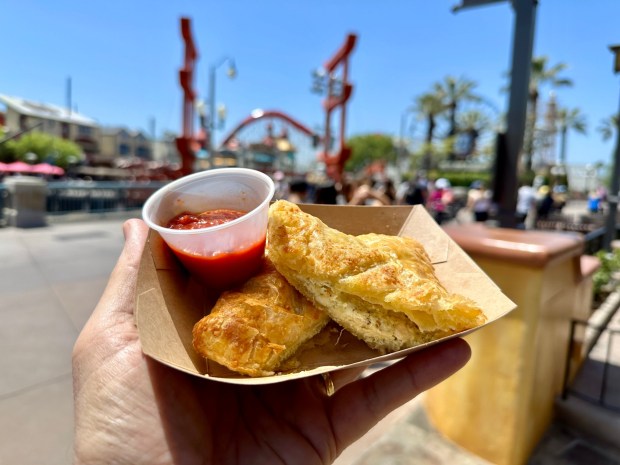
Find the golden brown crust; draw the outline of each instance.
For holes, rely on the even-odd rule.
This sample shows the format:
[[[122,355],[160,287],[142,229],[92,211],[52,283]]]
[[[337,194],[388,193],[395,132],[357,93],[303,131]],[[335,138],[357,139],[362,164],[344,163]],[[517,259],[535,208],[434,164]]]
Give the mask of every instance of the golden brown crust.
[[[397,350],[481,325],[487,320],[480,308],[472,301],[461,296],[448,293],[437,279],[432,265],[422,245],[410,238],[373,234],[351,236],[328,227],[317,218],[304,213],[294,204],[279,200],[271,206],[269,216],[268,247],[269,255],[277,269],[304,295],[326,311],[338,323],[374,348],[385,351]]]
[[[261,272],[249,280],[239,289],[222,293],[211,312],[196,324],[193,331],[193,344],[196,351],[203,356],[219,363],[234,371],[251,376],[264,376],[273,375],[282,361],[294,353],[299,346],[319,332],[330,319],[325,312],[316,308],[292,287],[266,258]]]

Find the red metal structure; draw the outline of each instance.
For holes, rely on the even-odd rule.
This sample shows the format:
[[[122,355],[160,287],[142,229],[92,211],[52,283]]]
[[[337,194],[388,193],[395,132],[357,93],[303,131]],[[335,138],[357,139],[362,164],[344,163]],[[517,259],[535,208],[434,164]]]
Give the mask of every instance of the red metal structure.
[[[289,175],[295,175],[300,167],[311,160],[316,160],[316,149],[320,136],[304,124],[291,116],[279,110],[254,110],[251,114],[238,123],[224,138],[218,150],[222,157],[230,157],[229,162],[239,166],[243,166],[268,172],[282,171]],[[227,163],[221,158],[220,163]]]
[[[194,89],[193,85],[194,77],[194,66],[198,56],[191,32],[191,22],[189,18],[182,17],[181,20],[181,33],[185,44],[184,63],[183,67],[179,72],[179,76],[180,84],[183,90],[183,103],[182,116],[183,126],[182,135],[176,138],[176,145],[181,158],[181,174],[186,175],[192,173],[195,160],[195,154],[199,147],[200,143],[194,136],[194,104],[197,94]]]
[[[318,136],[311,129],[287,114],[277,110],[268,110],[262,111],[254,112],[243,120],[234,128],[230,132],[223,141],[221,145],[226,147],[230,142],[242,129],[251,125],[262,119],[279,119],[288,123],[304,134],[310,137],[316,138]]]
[[[336,181],[341,181],[345,165],[351,154],[351,149],[345,143],[346,109],[346,104],[352,95],[353,85],[348,81],[349,63],[349,58],[354,48],[357,38],[356,34],[349,34],[340,49],[324,64],[324,68],[327,73],[327,98],[322,102],[326,113],[325,132],[323,140],[324,151],[319,154],[319,161],[325,163],[327,174]],[[331,115],[339,107],[341,111],[340,116],[339,147],[335,153],[330,154],[331,128],[330,130]],[[342,68],[342,74],[340,78],[334,77],[338,68]],[[340,84],[338,93],[336,93],[335,82]]]
[[[345,164],[350,156],[350,148],[345,145],[346,105],[352,94],[353,86],[348,80],[349,57],[355,45],[357,36],[350,33],[341,48],[323,65],[327,75],[327,95],[322,104],[326,115],[325,133],[322,139],[324,149],[318,156],[318,160],[325,163],[327,174],[336,181],[340,181],[343,173]],[[198,136],[194,136],[194,103],[198,94],[194,89],[194,69],[198,54],[192,35],[190,18],[182,17],[181,22],[181,33],[185,46],[184,63],[179,72],[179,79],[183,92],[182,127],[182,135],[176,138],[176,145],[181,158],[181,176],[193,173],[197,152],[206,142],[204,131]],[[273,119],[280,120],[292,126],[295,130],[311,139],[314,147],[320,139],[311,129],[283,112],[272,110],[252,114],[239,123],[222,142],[223,147],[229,146],[243,128],[254,125],[259,119]],[[335,153],[330,153],[330,142],[332,138],[330,125],[332,113],[339,108],[341,112],[340,116],[339,147]],[[338,70],[342,70],[340,77],[336,77]]]

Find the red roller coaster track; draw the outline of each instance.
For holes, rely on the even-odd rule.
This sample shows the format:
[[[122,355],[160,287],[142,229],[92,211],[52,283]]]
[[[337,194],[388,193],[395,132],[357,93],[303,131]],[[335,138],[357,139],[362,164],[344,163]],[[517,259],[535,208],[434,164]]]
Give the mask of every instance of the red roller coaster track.
[[[280,119],[290,124],[301,132],[309,136],[315,138],[319,136],[316,133],[300,122],[283,112],[276,110],[255,110],[235,127],[229,133],[224,139],[221,144],[222,147],[226,146],[235,136],[243,128],[253,124],[262,119],[266,119],[273,118]]]
[[[348,80],[349,58],[355,46],[357,38],[355,34],[349,34],[341,47],[324,65],[324,69],[328,74],[327,95],[323,103],[326,115],[325,133],[322,138],[302,123],[283,112],[276,110],[256,111],[239,123],[227,136],[220,145],[225,147],[241,129],[263,118],[274,118],[283,120],[301,132],[312,138],[315,143],[320,140],[325,148],[319,155],[319,160],[325,163],[328,175],[338,182],[341,178],[345,164],[350,155],[350,149],[345,143],[346,105],[352,94],[353,86]],[[204,142],[200,137],[196,137],[193,130],[194,104],[197,95],[193,83],[195,63],[198,57],[198,53],[191,32],[191,22],[190,18],[182,17],[181,22],[181,34],[185,45],[184,62],[183,67],[179,72],[179,79],[183,92],[183,131],[181,136],[176,139],[176,144],[182,160],[181,173],[185,175],[193,172],[193,165],[196,159],[195,152]],[[335,154],[329,152],[329,145],[331,140],[330,123],[332,112],[340,108],[340,145]],[[339,80],[342,85],[342,90],[337,94],[334,88],[336,69],[341,69],[341,76]]]

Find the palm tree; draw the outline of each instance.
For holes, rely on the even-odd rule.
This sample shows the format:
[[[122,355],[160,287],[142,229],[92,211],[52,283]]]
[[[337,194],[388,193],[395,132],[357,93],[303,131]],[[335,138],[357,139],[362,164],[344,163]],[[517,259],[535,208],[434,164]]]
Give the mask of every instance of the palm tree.
[[[456,78],[452,76],[446,76],[443,82],[438,82],[434,84],[434,93],[443,101],[448,113],[449,128],[448,137],[454,136],[458,133],[457,120],[457,113],[458,105],[462,102],[472,102],[476,103],[481,102],[483,98],[475,94],[472,90],[477,86],[477,82],[464,78]]]
[[[492,128],[492,123],[490,118],[484,113],[478,110],[471,110],[460,114],[458,118],[458,125],[462,133],[466,134],[468,137],[468,146],[463,152],[463,157],[468,157],[475,153],[477,149],[477,144],[480,137],[484,132]]]
[[[620,129],[618,115],[613,115],[601,121],[600,125],[597,128],[603,139],[605,141],[609,140],[618,129]]]
[[[415,99],[412,111],[427,122],[426,133],[424,143],[425,147],[422,168],[428,170],[430,167],[434,134],[437,124],[437,116],[445,111],[445,106],[441,96],[436,93],[430,92],[420,95]]]
[[[587,130],[587,124],[585,116],[581,114],[580,110],[577,108],[570,109],[566,108],[560,108],[557,113],[557,120],[559,125],[560,135],[560,164],[566,166],[566,152],[568,131],[573,130],[581,134],[586,134]]]
[[[528,106],[528,120],[525,144],[525,167],[526,172],[530,172],[532,168],[532,164],[534,148],[534,138],[537,120],[537,110],[539,95],[539,89],[544,85],[549,85],[553,88],[564,86],[572,86],[572,82],[570,79],[558,77],[559,74],[566,69],[567,65],[563,63],[559,63],[553,66],[549,66],[547,56],[540,56],[532,59],[529,87]]]

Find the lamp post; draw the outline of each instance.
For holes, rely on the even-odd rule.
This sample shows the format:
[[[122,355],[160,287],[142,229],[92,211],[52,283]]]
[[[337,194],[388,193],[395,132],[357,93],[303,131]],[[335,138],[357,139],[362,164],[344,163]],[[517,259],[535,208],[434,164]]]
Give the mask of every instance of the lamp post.
[[[620,119],[617,120],[616,134],[617,140],[615,149],[611,182],[610,190],[610,194],[608,198],[608,215],[606,223],[604,242],[604,247],[607,251],[611,251],[611,244],[615,237],[616,233],[616,226],[618,202],[618,198],[620,186]],[[608,47],[614,54],[614,74],[620,73],[620,44]],[[619,108],[618,118],[620,118],[620,110]]]
[[[514,13],[514,25],[511,70],[510,95],[508,104],[506,133],[498,135],[494,175],[494,199],[498,206],[498,218],[501,227],[516,227],[515,213],[517,200],[518,178],[518,164],[524,137],[531,65],[534,39],[536,12],[538,0],[511,0]],[[453,11],[459,11],[467,8],[483,6],[489,4],[499,3],[506,0],[461,0],[461,4],[454,7]]]
[[[398,162],[397,164],[399,175],[402,179],[405,158],[409,151],[407,147],[408,144],[405,141],[405,136],[407,129],[411,129],[411,127],[407,128],[407,121],[408,117],[412,114],[410,110],[406,110],[401,114],[400,123],[399,145],[398,148]]]
[[[215,155],[214,138],[216,126],[216,121],[217,117],[216,112],[215,96],[216,76],[216,70],[228,62],[228,66],[227,74],[230,79],[234,79],[237,73],[234,60],[229,57],[224,57],[218,62],[210,66],[209,71],[209,109],[208,132],[208,149],[210,164],[210,168],[215,168]]]

